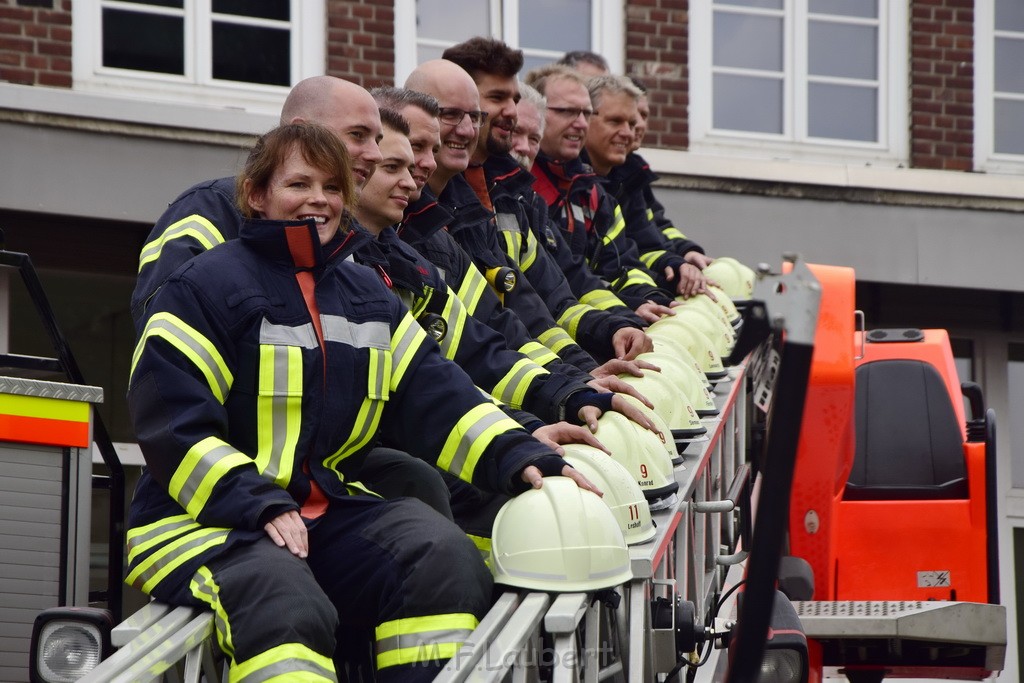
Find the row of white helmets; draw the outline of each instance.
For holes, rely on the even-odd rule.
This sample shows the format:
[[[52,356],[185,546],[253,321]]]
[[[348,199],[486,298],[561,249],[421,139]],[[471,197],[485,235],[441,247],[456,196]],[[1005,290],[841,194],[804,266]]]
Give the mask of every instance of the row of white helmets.
[[[713,420],[719,414],[712,394],[715,385],[729,377],[722,359],[729,357],[741,319],[735,303],[748,301],[753,295],[754,271],[732,258],[718,257],[704,271],[719,286],[710,288],[717,301],[703,294],[682,301],[673,314],[651,325],[646,332],[654,341],[654,351],[638,357],[659,367],[661,372],[646,371],[643,377],[619,375],[653,403],[653,411],[631,397],[625,397],[642,410],[661,431],[663,439],[616,412],[606,412],[598,421],[597,437],[611,453],[610,457],[595,447],[578,444],[564,445],[565,459],[604,492],[602,497],[580,489],[569,478],[547,477],[541,490],[530,490],[508,501],[499,512],[493,525],[490,564],[496,583],[527,589],[554,592],[599,590],[622,584],[632,578],[627,546],[649,542],[657,534],[650,511],[672,506],[678,486],[673,473],[687,447],[706,439],[707,429],[702,420]]]

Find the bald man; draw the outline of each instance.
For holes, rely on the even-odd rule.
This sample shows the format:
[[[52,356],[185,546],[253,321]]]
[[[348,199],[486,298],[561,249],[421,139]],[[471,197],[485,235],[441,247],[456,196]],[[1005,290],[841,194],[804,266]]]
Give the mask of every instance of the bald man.
[[[137,333],[141,331],[147,303],[167,277],[188,260],[220,243],[237,238],[242,217],[234,206],[234,177],[228,177],[202,182],[188,189],[172,202],[155,224],[141,251],[138,279],[131,301],[131,310]],[[307,121],[321,124],[333,130],[344,142],[352,158],[354,177],[358,190],[373,173],[381,158],[379,142],[383,132],[377,104],[367,91],[356,84],[331,76],[317,76],[302,81],[293,87],[283,106],[280,120],[282,124]]]
[[[200,183],[187,190],[172,203],[156,223],[141,253],[138,281],[132,297],[132,313],[137,332],[141,332],[147,319],[146,306],[165,279],[180,266],[199,254],[223,242],[237,238],[243,220],[234,202],[235,178],[227,177]],[[379,144],[383,134],[380,114],[375,101],[365,89],[353,83],[329,76],[318,76],[301,81],[292,88],[282,108],[281,123],[312,122],[327,126],[342,139],[351,157],[357,190],[361,190],[382,159]],[[386,499],[404,496],[416,497],[448,518],[452,517],[446,488],[438,472],[424,462],[392,449],[376,448],[369,453],[360,475],[361,479]]]

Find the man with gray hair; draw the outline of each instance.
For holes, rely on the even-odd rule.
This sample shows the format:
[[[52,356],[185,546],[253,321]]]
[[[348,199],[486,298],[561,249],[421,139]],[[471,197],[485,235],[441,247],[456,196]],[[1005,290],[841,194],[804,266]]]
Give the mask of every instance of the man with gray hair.
[[[545,199],[551,220],[557,225],[574,253],[584,258],[598,275],[613,283],[620,297],[640,312],[643,304],[661,305],[652,318],[657,319],[672,302],[672,296],[657,285],[647,265],[641,261],[638,247],[625,232],[625,224],[619,207],[604,189],[601,176],[596,176],[580,159],[594,112],[586,79],[574,69],[559,65],[549,65],[528,73],[526,81],[546,96],[548,106],[541,150],[531,170],[535,178],[533,188]]]
[[[526,170],[530,169],[539,151],[544,125],[547,106],[544,97],[530,85],[520,82],[519,89],[521,97],[517,105],[517,121],[513,130],[511,154]]]
[[[639,120],[638,103],[643,93],[629,78],[617,76],[597,76],[588,81],[588,89],[595,111],[587,131],[585,147],[580,159],[592,166],[595,172],[606,179],[605,187],[620,206],[625,223],[625,233],[638,245],[643,263],[657,276],[662,287],[671,288],[684,297],[707,292],[708,281],[701,270],[711,261],[696,242],[686,239],[669,240],[654,222],[644,194],[644,186],[650,185],[652,175],[646,162],[633,152],[636,126]]]

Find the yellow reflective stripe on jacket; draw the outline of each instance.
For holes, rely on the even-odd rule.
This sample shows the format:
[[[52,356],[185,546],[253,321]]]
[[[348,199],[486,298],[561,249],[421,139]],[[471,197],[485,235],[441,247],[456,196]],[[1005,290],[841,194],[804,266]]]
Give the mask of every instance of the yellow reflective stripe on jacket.
[[[678,239],[683,240],[687,239],[684,233],[683,233],[672,225],[662,228],[662,232],[667,238],[672,239]]]
[[[225,528],[201,527],[195,531],[185,535],[159,548],[132,570],[125,579],[126,583],[147,593],[151,593],[154,587],[170,573],[193,558],[226,541],[230,530]]]
[[[497,213],[495,216],[495,222],[499,236],[503,241],[505,250],[514,263],[520,264],[521,258],[521,252],[523,244],[522,234],[518,220],[514,214],[508,213]]]
[[[526,230],[525,250],[520,261],[520,268],[525,273],[536,261],[538,249],[538,241],[535,234],[530,230]]]
[[[472,482],[475,466],[486,449],[497,435],[521,427],[492,404],[481,404],[474,407],[460,418],[449,433],[437,462],[438,466],[468,482]]]
[[[475,312],[482,296],[487,287],[489,286],[485,277],[473,264],[470,264],[462,281],[457,292],[459,299],[465,304],[466,308],[471,315]]]
[[[229,659],[233,659],[234,651],[232,629],[228,615],[221,602],[219,594],[220,588],[209,569],[204,565],[197,570],[190,583],[190,591],[195,598],[207,604],[213,612],[216,632],[220,649]]]
[[[529,358],[539,365],[544,366],[559,360],[558,356],[542,344],[536,341],[528,341],[517,350],[522,354]]]
[[[212,392],[220,403],[224,402],[233,382],[233,376],[222,357],[211,341],[178,317],[166,312],[161,312],[152,316],[148,321],[134,352],[130,374],[134,374],[135,369],[144,347],[151,337],[158,337],[165,340],[187,357],[204,376]]]
[[[274,481],[282,488],[287,488],[291,478],[296,448],[301,428],[301,416],[303,371],[302,350],[295,346],[278,346],[261,344],[260,351],[257,404],[257,447],[256,466],[263,476]]]
[[[556,354],[568,346],[575,344],[575,341],[570,337],[566,331],[560,328],[550,328],[542,333],[538,338],[539,341]]]
[[[126,534],[126,541],[129,563],[134,562],[135,558],[144,553],[149,549],[163,543],[169,539],[200,528],[199,524],[186,514],[182,514],[164,518],[143,527],[135,527],[128,530]]]
[[[392,666],[422,662],[447,660],[454,656],[479,623],[474,615],[466,613],[448,614],[399,619],[380,624],[375,630],[377,669],[383,669]]]
[[[427,339],[426,333],[410,314],[406,313],[400,322],[396,331],[391,339],[390,347],[393,360],[393,368],[389,384],[391,390],[396,391],[418,350]]]
[[[229,678],[232,683],[261,683],[274,680],[302,683],[320,683],[337,681],[334,665],[331,657],[319,653],[300,643],[285,643],[266,650],[244,662],[232,663],[229,672]]]
[[[206,218],[197,214],[193,214],[182,219],[167,227],[158,238],[144,245],[140,253],[139,272],[148,263],[158,259],[165,244],[171,240],[186,237],[192,237],[207,250],[226,241],[219,230]]]
[[[506,375],[496,384],[492,392],[497,398],[516,409],[522,409],[525,396],[534,379],[550,373],[527,358],[523,358],[516,362]]]
[[[581,303],[571,305],[564,311],[557,321],[558,325],[567,331],[571,337],[576,338],[579,324],[582,320],[583,316],[592,310],[589,306]]]
[[[646,218],[649,222],[654,220],[654,211],[649,207],[647,207],[645,215],[646,215]]]
[[[667,253],[665,250],[653,250],[655,251],[646,252],[640,255],[641,262],[650,269],[653,268],[657,260]]]
[[[619,307],[626,307],[626,304],[612,292],[606,289],[595,289],[583,294],[580,298],[580,302],[588,305],[600,310],[607,310]]]
[[[443,355],[451,361],[456,357],[469,313],[461,300],[453,290],[449,287],[447,291],[448,295],[446,303],[442,313],[442,317],[448,325],[448,332],[439,344]]]
[[[620,208],[617,204],[614,209],[612,224],[609,229],[602,237],[602,242],[607,245],[613,242],[623,231],[625,227],[625,220]]]
[[[221,439],[212,436],[204,439],[190,448],[176,469],[168,485],[168,492],[194,519],[198,519],[218,482],[233,469],[255,464],[252,459]]]
[[[383,401],[364,398],[361,404],[354,423],[352,432],[343,446],[323,461],[325,467],[335,471],[341,481],[346,481],[337,467],[343,460],[362,449],[371,438],[376,434],[384,405]]]
[[[648,272],[637,269],[632,269],[628,271],[626,281],[619,287],[622,288],[633,285],[657,286]]]

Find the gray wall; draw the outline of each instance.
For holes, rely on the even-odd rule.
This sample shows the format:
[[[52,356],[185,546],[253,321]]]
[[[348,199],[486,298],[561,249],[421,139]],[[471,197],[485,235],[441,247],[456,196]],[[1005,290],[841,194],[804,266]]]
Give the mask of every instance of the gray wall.
[[[0,121],[0,139],[3,143],[4,163],[0,164],[0,208],[23,211],[152,223],[181,191],[201,180],[235,174],[245,158],[247,138],[228,136],[202,136],[156,129],[147,137],[108,124],[95,130],[65,128]]]
[[[854,267],[858,280],[901,284],[1024,291],[1024,215],[1010,211],[988,211],[940,207],[888,205],[753,195],[659,187],[656,194],[680,229],[703,245],[710,255],[732,256],[752,266],[762,261],[777,266],[784,251],[796,251],[810,262]]]

